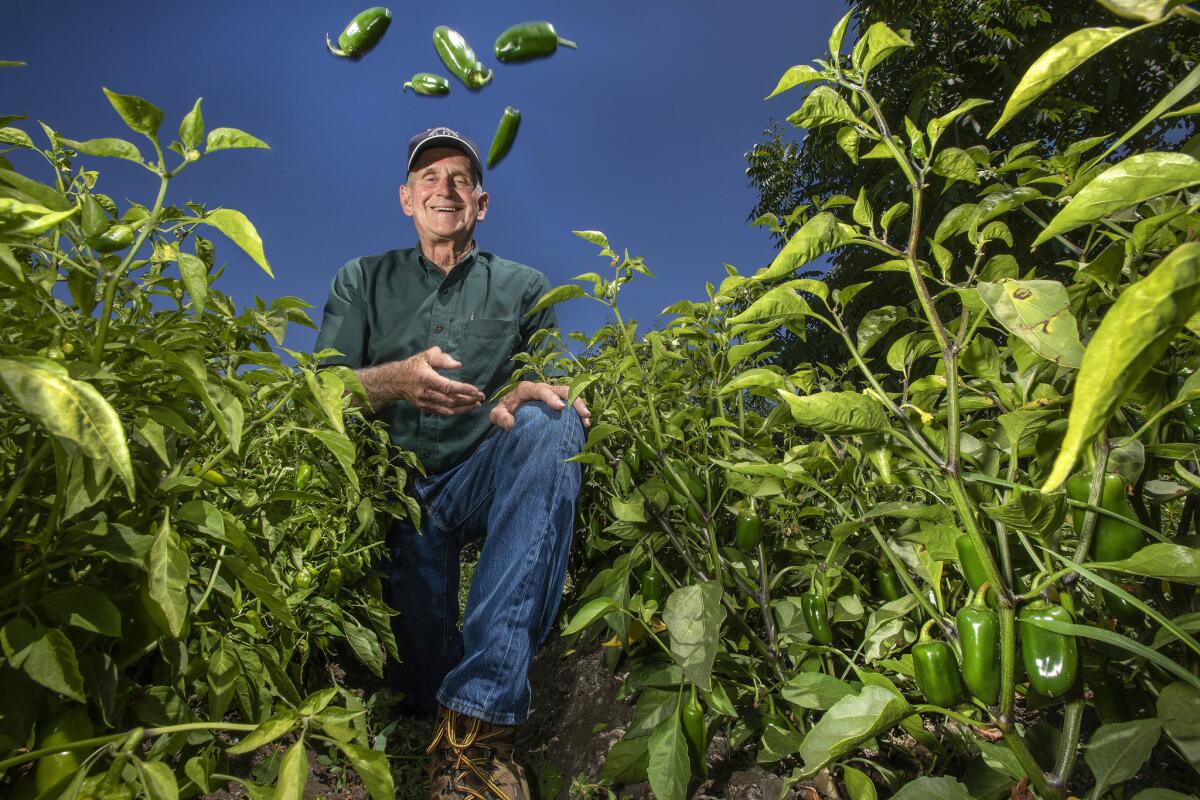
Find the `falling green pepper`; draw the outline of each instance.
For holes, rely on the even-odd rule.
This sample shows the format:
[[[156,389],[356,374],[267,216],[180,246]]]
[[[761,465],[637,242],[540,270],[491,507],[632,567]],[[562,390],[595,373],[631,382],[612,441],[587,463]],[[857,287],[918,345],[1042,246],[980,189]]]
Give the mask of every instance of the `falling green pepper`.
[[[814,641],[822,645],[830,645],[833,640],[832,632],[829,621],[826,598],[813,591],[801,595],[801,609],[803,618]]]
[[[334,47],[327,33],[326,37],[327,49],[335,56],[358,60],[377,45],[383,37],[391,22],[391,11],[385,7],[372,7],[361,12],[354,17],[338,37],[338,48]]]
[[[473,50],[460,33],[446,26],[438,26],[433,33],[434,46],[446,67],[471,90],[478,90],[490,82],[493,76],[493,71],[487,68],[477,59]]]
[[[1134,525],[1105,515],[1098,515],[1091,546],[1092,557],[1098,561],[1115,561],[1127,559],[1142,548],[1145,538],[1140,529]],[[1114,473],[1105,473],[1098,505],[1106,511],[1111,511],[1129,519],[1136,519],[1136,514],[1126,492],[1124,477]],[[1106,609],[1123,624],[1138,628],[1144,620],[1144,613],[1127,601],[1104,589],[1102,595]],[[1087,503],[1090,495],[1091,474],[1084,472],[1071,476],[1066,483],[1067,496],[1074,500]],[[1085,510],[1074,506],[1072,510],[1073,522],[1077,533],[1082,535]]]
[[[911,648],[917,688],[929,703],[946,708],[952,708],[961,698],[964,690],[960,673],[953,649],[948,642],[933,639],[929,632],[935,620],[929,619],[922,628],[919,642]]]
[[[691,688],[690,697],[683,705],[681,717],[682,725],[692,758],[693,765],[703,778],[707,776],[707,739],[703,709],[698,699],[695,684]]]
[[[956,616],[956,621],[962,656],[962,676],[966,687],[972,695],[989,705],[994,705],[998,700],[1000,685],[999,639],[999,618],[996,612],[987,607],[985,600],[988,587],[985,583],[977,594],[972,604],[961,609]]]
[[[1032,690],[1045,697],[1058,697],[1068,692],[1075,684],[1078,672],[1078,647],[1074,636],[1055,632],[1034,623],[1042,621],[1073,623],[1073,617],[1066,608],[1041,600],[1037,600],[1023,607],[1018,616],[1021,636],[1023,661]]]
[[[510,150],[518,132],[521,119],[521,111],[509,105],[504,111],[491,143],[487,160],[487,166],[490,170],[503,159]]]
[[[414,75],[411,80],[403,84],[402,89],[405,93],[410,87],[417,95],[436,96],[443,96],[449,94],[451,88],[448,79],[434,73],[422,72]]]
[[[738,550],[748,553],[755,549],[761,541],[762,527],[761,518],[752,510],[748,510],[741,513],[738,517],[735,530],[735,539]]]
[[[516,24],[504,31],[496,40],[494,50],[496,58],[503,62],[517,62],[552,55],[560,45],[573,49],[577,49],[576,43],[558,36],[552,24],[546,21],[534,21]]]

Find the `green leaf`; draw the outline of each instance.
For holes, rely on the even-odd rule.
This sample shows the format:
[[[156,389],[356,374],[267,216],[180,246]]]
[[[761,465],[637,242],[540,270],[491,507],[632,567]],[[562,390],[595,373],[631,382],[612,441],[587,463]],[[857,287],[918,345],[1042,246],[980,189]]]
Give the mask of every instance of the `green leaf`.
[[[812,710],[827,710],[848,695],[856,694],[859,690],[853,685],[835,677],[818,672],[799,672],[780,688],[780,695],[787,701],[800,708]]]
[[[262,241],[254,226],[242,212],[232,209],[219,209],[209,213],[198,221],[204,224],[217,228],[249,255],[269,276],[274,277],[270,266],[265,256]]]
[[[887,417],[881,405],[876,401],[864,395],[853,392],[825,392],[804,396],[800,396],[781,390],[780,395],[788,405],[794,419],[800,424],[822,433],[834,435],[851,435],[889,430]]]
[[[989,138],[995,135],[1000,128],[1034,101],[1044,92],[1095,54],[1129,34],[1133,30],[1123,27],[1106,28],[1086,28],[1073,32],[1046,50],[1030,67],[1022,77],[1010,97],[998,121],[988,134]]]
[[[831,32],[828,42],[829,52],[831,56],[837,56],[840,52],[848,25],[854,13],[853,9],[846,13],[835,25]]]
[[[979,183],[978,171],[974,160],[963,149],[952,147],[940,151],[930,167],[934,173],[950,179],[965,181],[975,184]]]
[[[1143,548],[1125,560],[1091,563],[1089,567],[1099,568],[1194,585],[1200,585],[1200,549],[1165,543],[1154,543]]]
[[[208,134],[206,146],[206,154],[220,150],[238,148],[260,148],[269,149],[269,145],[258,138],[236,128],[223,127],[214,129]]]
[[[813,129],[837,123],[862,124],[844,98],[834,89],[825,85],[815,88],[806,98],[800,109],[789,116],[786,120],[795,127]]]
[[[839,223],[833,212],[821,212],[808,220],[788,241],[765,272],[757,273],[754,278],[765,281],[790,275],[795,270],[848,241],[851,237],[846,235],[845,226]]]
[[[1046,495],[1036,492],[1023,491],[1012,493],[1004,504],[982,504],[979,508],[992,519],[1009,527],[1039,538],[1048,537],[1056,532],[1066,518],[1067,508],[1065,495],[1061,493]]]
[[[311,694],[301,703],[297,710],[297,714],[304,716],[314,716],[324,710],[337,696],[337,688],[330,687]]]
[[[61,442],[76,447],[90,458],[112,469],[121,477],[131,498],[135,495],[134,476],[124,428],[114,409],[96,389],[88,383],[34,363],[12,359],[0,359],[0,383],[26,414],[35,419]]]
[[[906,700],[893,691],[880,686],[866,685],[860,693],[843,698],[826,712],[806,736],[799,752],[804,762],[800,777],[811,777],[835,759],[852,751],[869,739],[889,729],[914,712]]]
[[[667,599],[663,612],[663,619],[668,629],[671,653],[689,681],[705,692],[711,690],[711,673],[714,660],[720,648],[720,629],[727,612],[721,602],[722,588],[718,582],[707,581],[678,588]]]
[[[108,596],[93,586],[81,585],[63,587],[46,595],[41,601],[49,619],[61,625],[68,625],[110,637],[119,638],[121,634],[121,613]]]
[[[143,158],[138,148],[130,142],[117,138],[101,138],[82,141],[77,141],[58,136],[59,143],[82,154],[103,157],[114,157],[138,163],[143,163]]]
[[[765,368],[752,368],[739,374],[722,386],[719,393],[724,394],[752,388],[786,390],[790,388],[786,377],[773,370]]]
[[[28,677],[46,688],[82,703],[86,703],[83,679],[74,647],[65,634],[60,630],[32,624],[18,617],[6,624],[0,632],[0,642],[11,666],[23,670]]]
[[[543,309],[564,301],[588,296],[583,287],[573,284],[566,284],[553,288],[540,298],[534,306],[525,315],[531,315]]]
[[[856,129],[851,126],[842,126],[836,133],[836,140],[839,146],[846,154],[853,164],[857,165],[859,161],[858,148],[860,136]]]
[[[102,89],[113,107],[129,127],[136,132],[141,133],[154,140],[163,119],[162,111],[144,99],[135,96],[119,94],[106,88]]]
[[[973,800],[972,796],[965,786],[952,777],[944,775],[939,777],[923,776],[907,783],[897,792],[893,795],[891,800]]]
[[[1066,367],[1078,368],[1082,363],[1084,352],[1066,289],[1060,282],[1049,280],[1003,280],[993,283],[978,283],[979,296],[987,305],[992,314],[1008,331],[1021,339],[1043,358]]]
[[[178,535],[169,523],[169,516],[165,513],[147,558],[148,585],[150,598],[159,606],[167,622],[169,635],[178,640],[181,636],[188,616],[189,606],[187,594],[189,563]]]
[[[606,597],[599,597],[588,602],[574,617],[561,632],[561,636],[570,636],[582,630],[598,619],[619,608],[613,599]]]
[[[647,521],[644,502],[640,496],[634,496],[629,501],[624,501],[614,496],[610,498],[610,504],[614,517],[620,521],[630,523],[643,523]]]
[[[902,31],[904,35],[898,34],[883,22],[876,22],[869,27],[865,35],[865,54],[859,67],[864,73],[868,73],[876,66],[897,50],[902,48],[914,46],[911,40],[907,35],[908,31]]]
[[[249,753],[277,739],[293,730],[299,724],[294,714],[283,714],[265,720],[239,742],[225,750],[231,755]]]
[[[352,767],[359,776],[373,800],[393,800],[396,794],[393,778],[388,763],[387,755],[381,751],[350,743],[338,741],[337,745],[347,757]]]
[[[926,132],[930,142],[930,149],[934,148],[941,135],[961,116],[978,107],[991,104],[991,100],[973,98],[964,101],[947,113],[930,120],[926,128]]]
[[[202,98],[198,98],[195,102],[193,109],[186,114],[180,124],[178,132],[182,143],[186,149],[193,150],[197,148],[204,134],[205,126],[201,106]]]
[[[796,86],[825,79],[821,72],[807,65],[797,65],[788,69],[778,82],[775,88],[765,99],[769,99],[791,89]]]
[[[30,149],[36,149],[32,139],[21,129],[10,127],[0,127],[0,144],[5,144]]]
[[[135,758],[134,760],[142,776],[142,781],[147,793],[148,800],[179,800],[179,788],[174,772],[167,764],[160,762],[144,762]]]
[[[673,714],[658,725],[649,737],[649,758],[647,774],[654,796],[662,800],[684,800],[690,775],[687,744],[677,714]]]
[[[878,800],[877,790],[873,782],[866,773],[853,767],[842,766],[842,780],[845,785],[851,800]]]
[[[1176,335],[1200,306],[1200,243],[1190,242],[1178,247],[1158,264],[1146,277],[1124,290],[1102,320],[1086,349],[1076,381],[1067,431],[1056,461],[1041,490],[1050,491],[1058,487],[1070,473],[1079,456],[1146,373],[1159,362]]]
[[[895,325],[906,317],[905,309],[895,306],[884,306],[870,310],[862,317],[857,330],[857,344],[860,355],[864,355],[890,331]]]
[[[1098,2],[1114,14],[1126,18],[1146,22],[1152,22],[1163,18],[1175,7],[1183,4],[1184,0],[1098,0]]]
[[[332,431],[311,429],[305,431],[321,441],[334,456],[347,478],[347,482],[352,489],[356,497],[360,489],[359,479],[355,465],[357,453],[354,443],[346,435]]]
[[[1163,723],[1164,730],[1193,768],[1200,772],[1200,689],[1182,682],[1174,682],[1162,688],[1156,702],[1156,710],[1159,718]]]
[[[1094,776],[1096,784],[1092,794],[1093,799],[1101,797],[1105,789],[1118,785],[1135,776],[1149,757],[1161,734],[1163,723],[1157,719],[1141,719],[1127,722],[1102,725],[1093,733],[1084,750],[1084,759]]]
[[[806,300],[797,293],[792,286],[789,284],[772,289],[761,296],[742,312],[729,319],[729,323],[735,325],[770,320],[778,321],[781,325],[787,322],[798,322],[810,314],[810,307]]]
[[[304,744],[304,739],[302,735],[286,752],[280,764],[274,800],[302,800],[305,786],[307,782],[309,768],[307,754]]]
[[[181,251],[178,255],[178,263],[182,280],[187,291],[192,297],[193,310],[198,314],[203,312],[208,298],[208,277],[206,264],[199,257]]]
[[[343,415],[343,401],[346,391],[345,384],[329,370],[314,372],[306,368],[303,372],[306,385],[324,418],[337,433],[344,435],[345,431]]]
[[[1151,152],[1132,156],[1114,165],[1086,184],[1050,222],[1034,241],[1034,246],[1082,225],[1098,222],[1108,215],[1165,194],[1173,193],[1200,184],[1200,160],[1183,153]]]
[[[0,68],[11,68],[22,67],[26,66],[26,62],[21,61],[9,60],[0,60]]]

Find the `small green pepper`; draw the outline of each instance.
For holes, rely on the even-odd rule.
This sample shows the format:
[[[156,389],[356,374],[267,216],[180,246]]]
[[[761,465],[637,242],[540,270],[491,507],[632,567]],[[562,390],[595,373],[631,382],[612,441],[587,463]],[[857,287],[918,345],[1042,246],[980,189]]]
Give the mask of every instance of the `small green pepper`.
[[[433,43],[438,54],[447,68],[471,90],[478,90],[490,82],[493,76],[493,71],[487,68],[477,59],[473,50],[460,33],[446,26],[438,26],[433,33]]]
[[[929,619],[922,628],[919,642],[911,648],[917,688],[929,703],[946,708],[952,708],[961,698],[964,690],[960,673],[953,649],[947,642],[933,639],[928,632],[936,621]]]
[[[208,469],[202,473],[200,477],[206,482],[214,486],[221,487],[225,487],[229,485],[230,481],[224,474],[212,469]]]
[[[703,708],[698,699],[695,684],[691,688],[690,697],[683,705],[681,717],[682,726],[691,754],[693,766],[703,777],[707,777],[707,738]]]
[[[977,591],[987,580],[987,573],[984,567],[983,560],[969,535],[963,534],[956,539],[955,544],[959,559],[959,564],[964,576],[972,590]]]
[[[754,550],[761,541],[762,525],[760,517],[752,509],[740,513],[736,523],[736,545],[739,550],[748,553]]]
[[[1073,617],[1066,608],[1041,600],[1037,600],[1024,606],[1018,615],[1022,645],[1023,662],[1032,688],[1035,692],[1045,697],[1057,697],[1067,693],[1075,684],[1078,673],[1078,647],[1074,636],[1058,633],[1033,623],[1040,621],[1053,621],[1073,623]]]
[[[560,45],[573,49],[577,49],[576,43],[558,36],[553,24],[546,21],[533,21],[516,24],[505,30],[497,39],[494,46],[495,57],[502,62],[518,62],[552,55]]]
[[[661,575],[651,567],[642,575],[641,582],[641,595],[645,601],[661,602],[663,587],[663,579]]]
[[[504,111],[492,140],[487,160],[488,169],[494,168],[507,154],[510,150],[518,132],[521,119],[521,111],[509,105]]]
[[[402,89],[405,93],[411,87],[416,94],[430,96],[443,96],[450,93],[450,83],[445,77],[432,73],[422,72],[414,75],[411,80],[403,84]]]
[[[133,242],[135,238],[134,228],[126,224],[118,223],[109,227],[103,232],[94,236],[85,237],[85,241],[93,250],[103,253],[110,253],[128,248]]]
[[[875,571],[875,580],[877,589],[885,601],[890,602],[898,599],[906,593],[901,581],[890,563],[882,563]]]
[[[1102,724],[1126,722],[1133,718],[1128,701],[1128,688],[1109,671],[1106,664],[1100,664],[1091,669],[1085,669],[1085,681],[1092,694],[1093,705]]]
[[[962,654],[962,676],[967,689],[977,698],[989,705],[994,705],[998,700],[1000,685],[999,636],[999,618],[996,612],[987,607],[985,600],[988,587],[986,582],[977,594],[972,605],[963,607],[955,617]]]
[[[1141,549],[1144,543],[1144,536],[1139,528],[1129,523],[1104,515],[1098,515],[1091,545],[1092,557],[1098,561],[1116,561],[1128,558]],[[1111,511],[1129,519],[1136,519],[1136,514],[1126,492],[1124,477],[1114,473],[1105,473],[1098,505],[1106,511]],[[1129,602],[1104,589],[1102,595],[1105,608],[1124,625],[1138,628],[1144,620],[1144,614]],[[1083,472],[1067,478],[1066,489],[1069,498],[1082,502],[1089,500],[1091,473]],[[1082,534],[1085,509],[1072,507],[1073,522],[1078,534]]]
[[[296,470],[294,481],[294,487],[297,491],[301,491],[306,487],[310,480],[313,472],[313,468],[312,464],[306,461],[301,461]]]
[[[383,37],[391,22],[391,11],[385,7],[371,7],[357,14],[344,29],[338,38],[338,48],[334,47],[327,33],[326,37],[327,49],[335,56],[358,60],[377,45]]]
[[[830,645],[833,640],[832,632],[829,621],[826,598],[815,592],[811,591],[801,596],[801,608],[803,618],[814,641],[822,645]]]
[[[327,573],[325,582],[323,588],[325,593],[331,596],[335,596],[342,587],[344,580],[344,574],[342,569],[337,566],[333,566]]]
[[[94,729],[86,710],[79,706],[58,712],[38,726],[38,749],[52,748],[91,738],[94,734]],[[54,787],[75,775],[81,764],[79,750],[64,750],[38,759],[35,769],[35,787],[39,795],[47,793]]]
[[[297,589],[301,590],[305,590],[311,587],[316,577],[314,571],[307,567],[303,567],[294,575],[294,584]]]

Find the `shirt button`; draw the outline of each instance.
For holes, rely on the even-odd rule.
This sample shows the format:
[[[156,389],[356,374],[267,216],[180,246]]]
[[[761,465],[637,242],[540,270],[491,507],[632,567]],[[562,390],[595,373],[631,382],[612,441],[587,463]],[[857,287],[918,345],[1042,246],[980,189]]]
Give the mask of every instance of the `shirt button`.
[[[438,324],[435,328],[435,332],[439,333],[443,331],[443,326]]]
[[[440,295],[445,296],[448,294],[448,289],[444,288],[439,291]]]

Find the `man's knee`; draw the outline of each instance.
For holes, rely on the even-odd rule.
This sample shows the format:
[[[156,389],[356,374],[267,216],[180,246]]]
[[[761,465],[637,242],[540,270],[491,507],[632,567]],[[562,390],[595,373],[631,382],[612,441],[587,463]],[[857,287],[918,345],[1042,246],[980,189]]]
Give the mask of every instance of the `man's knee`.
[[[515,417],[516,422],[513,431],[519,435],[548,436],[567,436],[581,448],[585,437],[581,417],[572,405],[562,409],[554,409],[544,402],[539,400],[524,402],[517,410]]]

